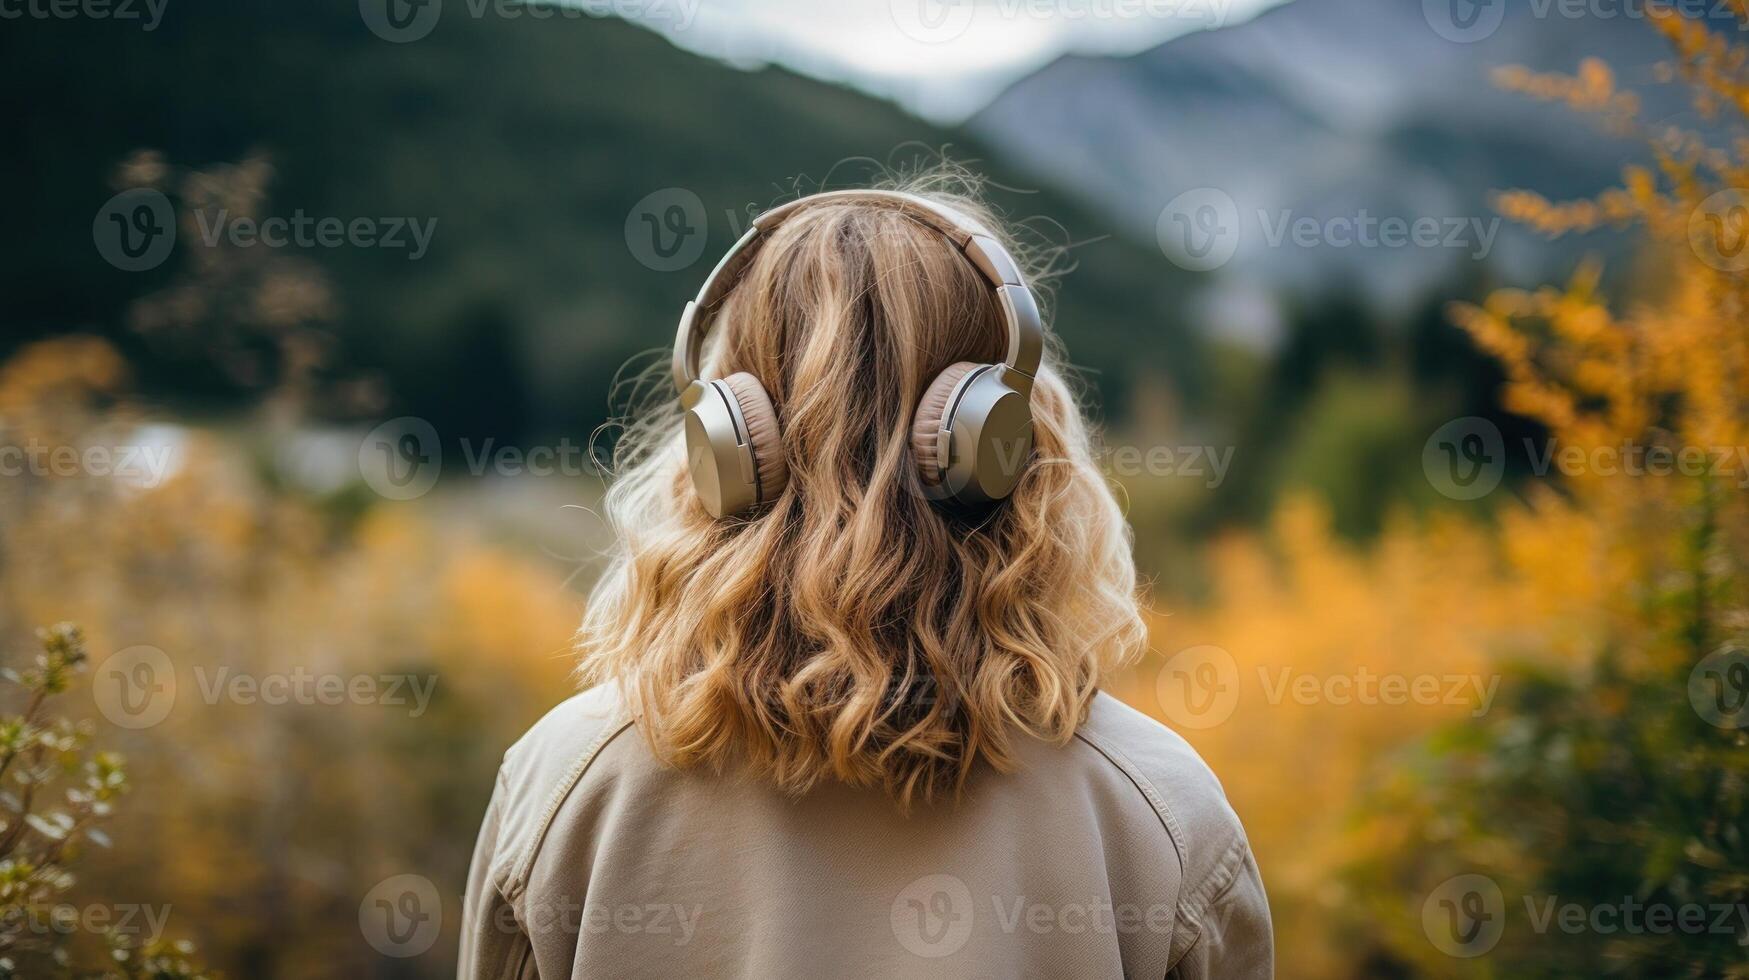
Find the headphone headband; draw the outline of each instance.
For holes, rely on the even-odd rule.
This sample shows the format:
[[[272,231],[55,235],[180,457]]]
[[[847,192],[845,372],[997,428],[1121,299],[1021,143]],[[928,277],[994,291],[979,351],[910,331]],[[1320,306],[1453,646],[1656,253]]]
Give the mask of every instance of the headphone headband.
[[[887,203],[943,233],[974,265],[995,290],[1003,312],[1008,338],[1003,370],[1018,391],[1029,392],[1043,352],[1043,324],[1034,297],[1025,284],[1017,263],[990,231],[981,224],[958,210],[917,195],[887,190],[855,189],[815,194],[782,204],[759,215],[708,276],[695,299],[687,303],[679,323],[671,368],[676,391],[683,395],[698,378],[699,353],[720,305],[755,256],[763,237],[800,209],[814,204],[863,201]]]

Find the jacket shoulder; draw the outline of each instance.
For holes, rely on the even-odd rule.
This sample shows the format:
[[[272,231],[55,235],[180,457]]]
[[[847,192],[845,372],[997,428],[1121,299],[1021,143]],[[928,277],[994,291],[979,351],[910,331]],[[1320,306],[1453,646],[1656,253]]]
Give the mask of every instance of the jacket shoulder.
[[[1228,802],[1220,782],[1196,751],[1178,733],[1102,691],[1095,699],[1088,718],[1076,735],[1124,774],[1137,790],[1137,805],[1150,807],[1167,831],[1183,870],[1183,891],[1179,902],[1193,914],[1214,901],[1245,871],[1250,859],[1249,845],[1240,821]]]
[[[527,871],[558,810],[604,747],[632,727],[631,719],[616,688],[605,684],[571,697],[548,712],[506,751],[498,776],[497,807],[501,821],[496,874],[507,896],[513,898],[526,883]]]

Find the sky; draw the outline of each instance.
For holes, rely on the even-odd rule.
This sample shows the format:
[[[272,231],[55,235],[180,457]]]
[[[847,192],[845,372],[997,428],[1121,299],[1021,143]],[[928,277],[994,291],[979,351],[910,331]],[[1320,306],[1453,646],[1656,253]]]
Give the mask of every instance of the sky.
[[[810,76],[843,83],[892,100],[923,117],[943,123],[957,122],[977,111],[1009,84],[1064,54],[1125,55],[1144,50],[1183,33],[1241,22],[1283,0],[572,0],[587,9],[600,8],[657,31],[684,49],[746,66],[775,63]]]

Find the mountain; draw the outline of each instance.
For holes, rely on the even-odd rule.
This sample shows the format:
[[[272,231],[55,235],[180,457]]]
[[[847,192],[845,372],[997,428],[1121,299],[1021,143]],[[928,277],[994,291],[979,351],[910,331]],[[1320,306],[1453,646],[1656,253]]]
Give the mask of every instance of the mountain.
[[[1644,119],[1659,123],[1698,124],[1680,93],[1655,76],[1655,64],[1670,57],[1665,41],[1625,3],[1611,16],[1564,17],[1571,5],[1493,0],[1425,0],[1294,0],[1240,24],[1181,37],[1126,58],[1065,57],[1017,83],[969,122],[970,129],[1040,178],[1072,191],[1138,238],[1151,239],[1178,219],[1168,205],[1231,199],[1223,221],[1237,215],[1235,251],[1213,284],[1219,289],[1314,289],[1331,281],[1354,281],[1382,304],[1401,303],[1435,283],[1472,275],[1476,262],[1509,281],[1537,281],[1562,272],[1578,249],[1614,252],[1620,240],[1606,234],[1577,237],[1554,247],[1503,220],[1492,243],[1485,239],[1497,215],[1487,201],[1492,190],[1524,187],[1558,199],[1593,194],[1618,180],[1622,160],[1645,158],[1640,146],[1567,109],[1500,90],[1488,77],[1495,66],[1515,64],[1572,74],[1585,56],[1599,56],[1615,70],[1619,85],[1645,91]],[[1432,219],[1441,244],[1428,247],[1372,247],[1343,243],[1364,221]],[[1305,237],[1290,232],[1302,218],[1313,219]],[[1198,187],[1220,192],[1179,199]]]
[[[117,163],[139,148],[157,149],[177,168],[209,168],[261,153],[272,163],[264,216],[413,221],[430,229],[428,248],[290,247],[333,283],[337,361],[385,380],[392,412],[422,415],[448,431],[485,427],[500,435],[585,435],[605,416],[611,379],[631,355],[669,344],[678,310],[754,210],[827,179],[841,187],[869,177],[869,160],[904,164],[942,149],[1005,188],[1028,183],[975,135],[922,123],[888,103],[774,68],[745,71],[682,51],[650,32],[618,20],[511,4],[448,0],[428,36],[391,44],[365,23],[370,0],[177,0],[154,27],[115,18],[21,18],[0,32],[0,95],[14,148],[0,158],[13,234],[0,244],[0,293],[7,298],[0,352],[34,337],[75,329],[113,336],[128,349],[147,387],[170,399],[202,391],[222,409],[227,394],[199,350],[167,350],[130,332],[126,312],[136,298],[174,281],[200,258],[186,228],[168,261],[145,272],[125,272],[104,261],[94,244],[93,220],[116,189],[109,184]],[[996,204],[1058,242],[1076,243],[1056,298],[1056,324],[1109,401],[1121,407],[1135,378],[1168,378],[1193,399],[1209,372],[1182,310],[1186,281],[1148,244],[1112,234],[1111,222],[1061,193],[996,190]],[[636,209],[654,193],[652,221],[678,215],[697,240],[671,262]]]

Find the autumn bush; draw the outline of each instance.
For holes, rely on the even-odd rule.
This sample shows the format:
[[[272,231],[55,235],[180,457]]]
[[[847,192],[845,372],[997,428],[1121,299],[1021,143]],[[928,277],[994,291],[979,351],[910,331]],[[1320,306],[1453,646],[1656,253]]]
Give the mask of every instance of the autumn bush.
[[[170,447],[162,477],[26,467],[0,481],[0,629],[15,649],[28,641],[33,623],[74,620],[84,628],[96,690],[69,698],[70,713],[106,730],[104,744],[125,754],[136,791],[110,828],[116,846],[73,887],[70,901],[167,907],[170,933],[193,938],[227,976],[367,976],[386,962],[360,934],[360,905],[377,882],[400,874],[422,875],[441,895],[457,895],[499,754],[531,720],[571,692],[569,639],[582,608],[560,565],[487,540],[480,527],[447,523],[439,502],[360,506],[294,487],[235,430],[161,423],[131,398],[123,359],[108,343],[72,335],[27,346],[0,367],[0,438],[19,447]],[[138,729],[115,725],[113,659],[144,649],[165,657],[171,675],[154,675],[168,709]],[[370,682],[379,697],[278,699],[227,685],[303,676]],[[395,968],[400,975],[441,976],[452,971],[453,930]],[[440,919],[450,931],[460,910],[451,906]]]
[[[338,371],[326,325],[338,300],[317,265],[299,256],[220,245],[186,253],[167,280],[129,310],[135,338],[160,356],[196,361],[249,399],[222,419],[186,413],[139,393],[117,343],[69,333],[19,347],[0,367],[0,445],[12,450],[0,488],[0,641],[21,648],[38,622],[79,622],[93,678],[87,691],[66,699],[68,713],[128,759],[129,805],[109,821],[114,846],[69,889],[68,901],[169,909],[168,934],[191,938],[224,975],[237,977],[444,976],[453,973],[455,902],[501,751],[536,717],[571,693],[569,641],[583,607],[564,562],[494,535],[480,513],[458,522],[443,491],[412,502],[375,497],[358,474],[359,430],[327,426],[314,413],[372,410],[371,381]],[[264,157],[192,170],[145,151],[121,163],[118,185],[156,187],[191,205],[217,204],[250,216],[262,209],[273,168]],[[373,887],[405,875],[428,882],[438,933],[383,955],[364,928]],[[115,949],[116,962],[146,962],[166,949]]]
[[[1707,135],[1645,126],[1606,66],[1589,60],[1571,77],[1502,69],[1497,81],[1530,97],[1564,101],[1652,144],[1656,166],[1626,168],[1621,187],[1586,201],[1552,202],[1526,191],[1500,194],[1500,210],[1551,235],[1612,225],[1639,229],[1647,273],[1615,285],[1629,298],[1611,307],[1600,266],[1585,264],[1564,287],[1499,291],[1478,306],[1454,306],[1451,320],[1504,367],[1506,407],[1547,427],[1548,443],[1531,449],[1553,469],[1528,484],[1496,489],[1490,516],[1393,517],[1376,543],[1361,550],[1339,541],[1318,502],[1290,500],[1267,530],[1237,535],[1216,547],[1210,597],[1156,623],[1157,656],[1125,692],[1181,726],[1220,772],[1251,831],[1276,909],[1283,960],[1296,976],[1749,977],[1749,661],[1743,653],[1749,618],[1749,304],[1749,140],[1710,147]],[[1710,134],[1740,132],[1749,114],[1749,44],[1654,5],[1649,21],[1673,43],[1669,77],[1690,83]],[[1345,696],[1357,676],[1477,677],[1470,694],[1449,702],[1367,703]],[[1186,657],[1237,698],[1188,700],[1179,688]],[[1308,698],[1270,681],[1285,673],[1313,678]]]
[[[1571,78],[1502,70],[1501,84],[1590,112],[1652,144],[1656,167],[1626,169],[1621,187],[1587,201],[1551,202],[1526,192],[1502,193],[1499,210],[1550,234],[1632,225],[1646,242],[1640,274],[1583,265],[1563,287],[1499,292],[1450,319],[1502,366],[1507,406],[1549,434],[1537,452],[1576,452],[1580,465],[1494,490],[1486,507],[1389,513],[1358,543],[1327,500],[1289,493],[1262,527],[1222,535],[1198,559],[1196,596],[1160,595],[1151,657],[1113,691],[1180,729],[1214,765],[1251,834],[1275,909],[1282,976],[1745,976],[1747,916],[1696,932],[1647,928],[1645,908],[1743,909],[1749,890],[1749,712],[1748,473],[1733,452],[1749,447],[1749,144],[1645,127],[1605,66],[1588,61]],[[321,320],[337,301],[310,266],[210,251],[133,312],[149,343],[231,338],[219,353],[238,387],[280,370],[287,376],[243,422],[169,424],[131,397],[126,361],[110,343],[71,335],[23,347],[0,367],[0,444],[73,447],[171,445],[173,464],[158,481],[33,472],[0,480],[0,637],[17,649],[38,622],[80,621],[94,670],[144,647],[173,665],[174,706],[150,727],[113,733],[139,791],[115,818],[103,869],[66,889],[174,907],[173,933],[194,937],[231,976],[446,975],[453,936],[390,966],[359,932],[360,905],[379,881],[410,873],[456,895],[498,754],[528,722],[571,691],[569,639],[581,610],[563,567],[450,518],[439,497],[408,503],[308,490],[285,476],[306,405],[323,387]],[[1671,77],[1687,80],[1722,133],[1749,115],[1745,45],[1655,6],[1650,24],[1672,40]],[[265,703],[211,694],[219,671],[256,678],[304,671],[349,678],[391,676],[432,684],[426,705]],[[128,181],[251,206],[269,169],[259,162],[176,176],[151,154],[131,161]],[[1623,448],[1673,462],[1669,474],[1595,465]],[[1597,929],[1595,911],[1638,905],[1641,928]],[[1675,467],[1685,450],[1701,452],[1704,466]],[[1562,927],[1565,908],[1582,911],[1579,929]]]
[[[62,700],[86,669],[90,658],[81,631],[71,623],[37,630],[38,648],[31,657],[9,656],[2,672],[15,709],[0,715],[0,874],[0,978],[61,978],[65,980],[210,980],[191,943],[162,934],[163,919],[130,906],[88,905],[82,908],[64,901],[77,881],[76,865],[89,844],[107,850],[112,841],[102,827],[129,786],[122,757],[92,746],[96,725],[61,715]]]

